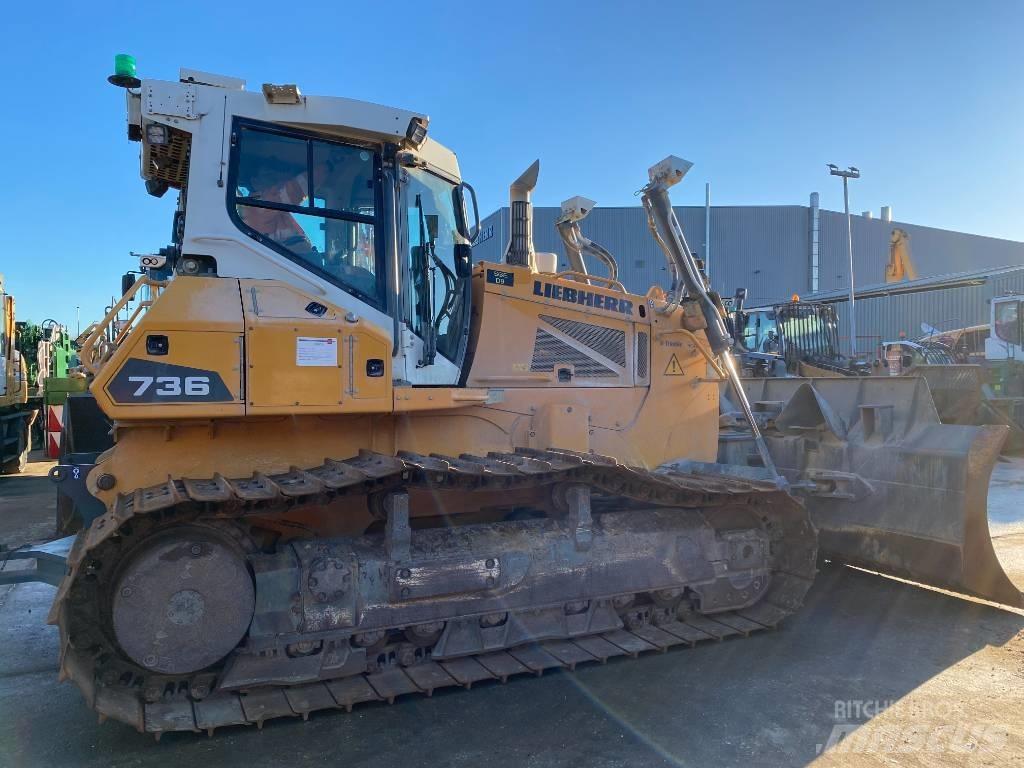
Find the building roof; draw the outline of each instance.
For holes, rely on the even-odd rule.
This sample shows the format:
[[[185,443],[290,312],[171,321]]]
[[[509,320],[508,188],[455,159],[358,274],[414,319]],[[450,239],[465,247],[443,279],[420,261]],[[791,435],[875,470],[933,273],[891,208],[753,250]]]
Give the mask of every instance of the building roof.
[[[856,288],[855,299],[897,295],[975,285],[983,285],[992,278],[1013,273],[1024,272],[1024,265],[1010,265],[979,270],[945,274],[916,279],[890,283],[880,283]],[[827,303],[849,300],[848,289],[837,289],[807,295],[806,300]]]

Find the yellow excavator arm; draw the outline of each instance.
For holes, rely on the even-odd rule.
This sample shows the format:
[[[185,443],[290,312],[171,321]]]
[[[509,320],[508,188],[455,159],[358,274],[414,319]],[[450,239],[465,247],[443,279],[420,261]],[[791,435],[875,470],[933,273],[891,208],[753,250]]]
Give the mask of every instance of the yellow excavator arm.
[[[918,279],[918,274],[911,257],[910,242],[910,236],[904,229],[894,228],[891,232],[889,261],[885,269],[885,282],[891,283]]]

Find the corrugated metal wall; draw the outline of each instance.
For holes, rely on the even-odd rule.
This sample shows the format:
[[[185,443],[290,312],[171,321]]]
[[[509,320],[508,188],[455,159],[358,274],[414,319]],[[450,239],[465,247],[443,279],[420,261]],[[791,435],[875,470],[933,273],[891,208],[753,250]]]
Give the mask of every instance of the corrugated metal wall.
[[[794,291],[805,291],[808,279],[809,227],[808,209],[800,206],[753,206],[749,207],[713,207],[711,221],[711,253],[710,272],[713,288],[730,297],[738,287],[747,287],[750,302],[767,303],[787,297]],[[643,294],[652,283],[667,286],[668,272],[663,255],[649,234],[645,213],[641,207],[596,208],[581,225],[584,234],[610,251],[618,261],[621,280],[629,290]],[[508,235],[508,208],[503,208],[483,220],[481,227],[487,238],[474,247],[474,258],[497,262],[501,259]],[[561,265],[567,268],[563,246],[554,225],[560,211],[552,207],[536,207],[534,211],[534,234],[536,250],[559,253]],[[704,209],[699,207],[675,207],[676,212],[691,249],[702,256],[706,253]],[[602,274],[600,267],[594,266],[594,271]]]
[[[861,216],[851,216],[855,262],[856,286],[874,285],[885,281],[885,266],[888,262],[892,229],[899,227],[908,233],[912,260],[920,278],[997,267],[1024,264],[1024,243],[1016,242],[898,222],[885,222],[879,219],[867,219]],[[848,287],[848,257],[845,213],[822,210],[820,214],[820,292]]]
[[[748,288],[748,306],[788,300],[792,293],[809,294],[810,235],[810,208],[805,206],[712,207],[710,277],[714,289],[730,297],[739,286]],[[852,216],[852,226],[857,286],[883,283],[892,229],[898,226],[910,235],[911,256],[920,277],[1014,265],[1024,265],[1024,244],[909,224]],[[903,329],[912,338],[918,335],[921,321],[945,328],[953,321],[967,325],[986,322],[994,284],[858,301],[858,335],[894,338]],[[621,280],[629,290],[643,294],[651,284],[666,285],[668,275],[663,256],[650,236],[642,207],[595,208],[582,225],[583,233],[609,250],[618,260]],[[848,264],[845,214],[821,210],[819,291],[841,289],[847,285]],[[508,208],[501,208],[482,221],[482,232],[487,236],[473,249],[476,260],[500,261],[508,236]],[[558,253],[561,264],[566,266],[562,244],[553,225],[560,211],[552,206],[534,208],[536,250]],[[692,251],[705,255],[704,207],[675,207]],[[1024,270],[999,279],[1005,284],[995,295],[1012,290],[1024,291]],[[845,304],[838,305],[842,328],[846,327]]]
[[[992,298],[1014,293],[1024,294],[1024,269],[988,277],[983,284],[931,290],[915,293],[856,299],[858,338],[858,352],[871,353],[878,342],[896,340],[902,330],[910,340],[923,335],[922,322],[940,330],[947,330],[988,323],[990,318],[990,302]],[[845,339],[849,326],[848,301],[834,302],[839,321],[840,333]]]

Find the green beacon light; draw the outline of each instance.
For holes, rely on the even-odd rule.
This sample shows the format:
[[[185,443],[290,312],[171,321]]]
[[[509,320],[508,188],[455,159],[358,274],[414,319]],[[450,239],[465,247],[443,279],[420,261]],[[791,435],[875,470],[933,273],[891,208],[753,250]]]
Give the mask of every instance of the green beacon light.
[[[141,86],[141,81],[136,75],[136,62],[135,57],[127,54],[117,54],[114,58],[114,74],[108,77],[108,82],[114,85],[125,88],[137,88]]]

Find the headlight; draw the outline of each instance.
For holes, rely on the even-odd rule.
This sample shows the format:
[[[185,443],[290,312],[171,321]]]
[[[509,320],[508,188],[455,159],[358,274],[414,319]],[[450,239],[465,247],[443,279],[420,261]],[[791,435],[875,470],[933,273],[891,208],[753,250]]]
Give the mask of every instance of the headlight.
[[[150,145],[161,146],[165,145],[169,143],[169,130],[167,126],[156,123],[148,123],[145,128],[145,132],[146,140]]]

